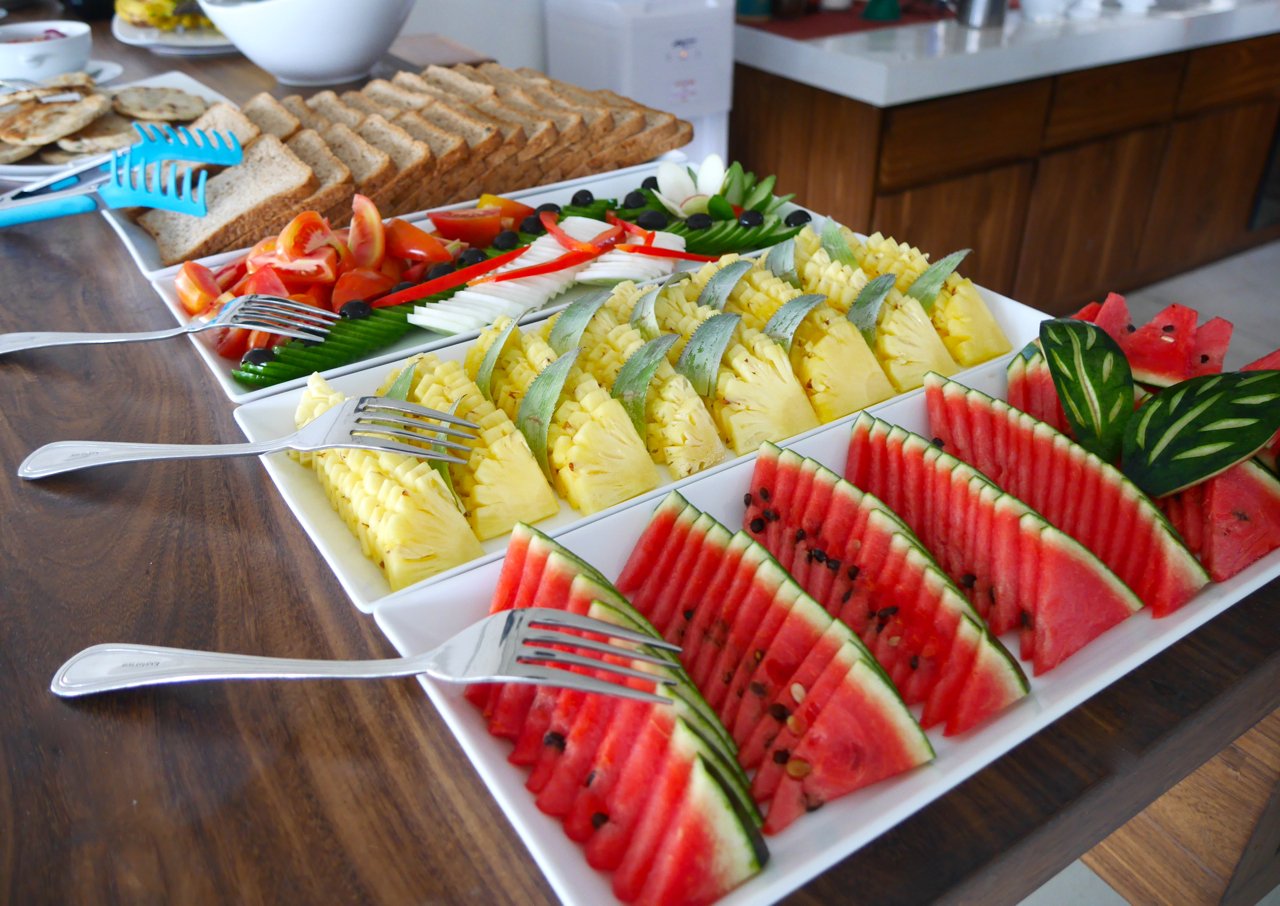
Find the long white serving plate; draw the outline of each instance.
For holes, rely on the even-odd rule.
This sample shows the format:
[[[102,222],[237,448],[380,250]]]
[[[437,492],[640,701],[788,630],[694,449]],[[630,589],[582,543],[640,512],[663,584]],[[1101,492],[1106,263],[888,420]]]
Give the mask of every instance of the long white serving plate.
[[[585,188],[602,198],[621,197],[639,186],[644,178],[657,172],[656,162],[508,194],[512,197],[534,207],[545,202],[567,204],[576,191]],[[180,264],[165,268],[160,263],[153,239],[138,225],[109,211],[109,219],[178,324],[188,324],[192,319],[179,302],[174,283]],[[414,327],[400,340],[368,358],[322,372],[328,377],[401,360],[411,355],[474,339],[479,333],[445,334]],[[239,363],[217,355],[205,334],[189,338],[227,397],[238,404],[302,387],[306,379],[302,378],[257,389],[238,383],[231,375]],[[243,256],[248,249],[238,249],[199,259],[201,263],[214,268]],[[433,232],[425,211],[399,217]],[[533,317],[543,317],[564,307],[574,296],[567,294]],[[474,207],[477,203],[473,200],[433,209],[438,211]]]
[[[281,453],[262,458],[269,475],[357,608],[368,613],[391,591],[380,571],[361,551],[360,544],[333,509],[314,474]],[[267,396],[237,408],[235,418],[248,439],[253,441],[278,438],[294,430],[294,415],[300,392],[287,392]],[[983,297],[1016,350],[1038,335],[1038,324],[1047,316],[1003,296],[981,289]],[[337,377],[329,382],[349,396],[375,392],[393,366],[388,362]],[[630,505],[630,501],[585,518],[563,503],[559,514],[537,524],[542,531],[554,532],[594,521]],[[432,583],[501,557],[506,545],[506,535],[485,542],[485,556],[423,581]],[[661,496],[669,488],[683,486],[719,469],[727,468],[728,463],[681,481],[667,480],[656,490],[636,499],[647,500]],[[470,343],[441,344],[435,351],[443,360],[463,360]]]
[[[1031,695],[988,723],[959,737],[944,738],[938,729],[928,734],[938,756],[932,763],[849,795],[803,817],[777,837],[767,838],[772,859],[760,874],[720,901],[726,906],[772,903],[843,859],[1262,585],[1280,575],[1280,550],[1225,583],[1210,586],[1177,613],[1158,621],[1143,611],[1103,635],[1044,676],[1031,678]],[[489,735],[478,711],[465,700],[460,688],[423,679],[425,689],[559,897],[567,906],[596,906],[613,901],[608,876],[589,867],[581,849],[566,837],[557,821],[539,812],[524,784],[528,772],[507,762],[511,744]],[[375,612],[377,623],[395,647],[404,655],[427,651],[486,614],[502,563],[495,561],[437,583],[400,592],[382,602]],[[651,516],[656,501],[648,499],[614,511],[590,524],[559,533],[557,540],[614,580]],[[735,529],[741,526],[754,461],[749,458],[680,488],[691,503]],[[843,473],[849,431],[846,424],[832,424],[785,445]],[[928,436],[923,394],[919,391],[879,408],[877,416]],[[959,379],[971,386],[1003,397],[1007,357],[972,370]],[[1019,651],[1016,631],[1002,639],[1012,652]]]

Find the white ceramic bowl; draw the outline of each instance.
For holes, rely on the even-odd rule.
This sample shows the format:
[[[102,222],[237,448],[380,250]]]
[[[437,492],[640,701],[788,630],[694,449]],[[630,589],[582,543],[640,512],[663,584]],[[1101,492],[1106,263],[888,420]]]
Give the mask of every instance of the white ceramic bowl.
[[[393,42],[412,8],[414,0],[266,0],[228,4],[198,0],[204,12],[239,51],[283,84],[305,86],[331,85],[354,81],[366,77],[374,64]]]
[[[90,29],[86,23],[67,20],[47,20],[0,26],[0,78],[22,79],[40,81],[62,73],[84,70],[89,62],[92,41]],[[46,32],[58,31],[65,37],[46,37]]]

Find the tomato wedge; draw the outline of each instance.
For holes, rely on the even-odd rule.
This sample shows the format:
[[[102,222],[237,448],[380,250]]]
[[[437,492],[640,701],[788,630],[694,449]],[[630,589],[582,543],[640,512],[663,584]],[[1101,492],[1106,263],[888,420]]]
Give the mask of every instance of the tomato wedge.
[[[332,310],[339,311],[348,301],[359,300],[370,302],[380,296],[384,295],[395,285],[396,280],[380,271],[363,268],[355,268],[341,275],[334,286],[330,304]]]
[[[223,291],[211,270],[195,261],[188,261],[183,264],[175,278],[175,289],[182,307],[192,316],[200,315],[210,308]]]
[[[221,266],[213,271],[213,277],[222,291],[228,290],[242,279],[247,274],[247,256]]]
[[[490,246],[497,234],[504,229],[502,212],[500,208],[493,207],[429,213],[429,216],[438,234],[446,239],[463,241],[475,248],[486,248]]]
[[[481,195],[477,201],[477,208],[498,208],[504,221],[504,228],[513,228],[517,225],[526,217],[536,213],[536,209],[512,199],[486,193]]]
[[[335,248],[327,246],[307,255],[290,260],[276,253],[255,256],[249,260],[248,269],[251,275],[265,269],[272,269],[284,280],[295,285],[314,283],[333,283],[337,278],[339,270],[339,255]]]
[[[358,193],[353,196],[353,218],[350,226],[349,245],[353,267],[377,269],[381,264],[385,254],[385,230],[383,222],[375,204],[367,197]]]
[[[249,274],[234,287],[233,291],[236,295],[259,294],[277,296],[287,296],[290,292],[281,275],[275,267],[265,265]]]
[[[438,263],[451,261],[452,257],[442,241],[435,236],[416,226],[399,219],[392,219],[385,225],[386,253],[391,257],[413,261]]]
[[[276,245],[276,251],[288,260],[302,257],[328,244],[333,237],[329,224],[317,211],[304,211],[295,217],[279,234]]]

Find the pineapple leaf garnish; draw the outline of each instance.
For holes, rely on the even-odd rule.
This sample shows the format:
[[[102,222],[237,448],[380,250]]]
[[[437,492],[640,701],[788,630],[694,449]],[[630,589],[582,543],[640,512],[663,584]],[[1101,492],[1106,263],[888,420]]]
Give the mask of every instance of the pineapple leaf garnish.
[[[773,275],[798,288],[800,287],[795,250],[795,239],[791,238],[775,245],[769,252],[765,260],[765,265]]]
[[[413,388],[416,370],[416,364],[417,356],[413,359],[409,360],[399,373],[396,379],[386,391],[384,395],[389,398],[401,401],[408,401],[408,394]]]
[[[384,395],[388,398],[407,402],[415,381],[417,360],[422,356],[416,356],[408,361]],[[446,461],[433,459],[427,462],[440,476],[460,512],[465,509],[454,487]],[[432,449],[445,454],[450,453],[446,448],[438,444],[433,444]],[[455,401],[450,409],[450,414],[456,414],[460,401]]]
[[[1150,398],[1130,419],[1123,436],[1123,472],[1151,497],[1165,496],[1205,480],[1245,460],[1264,446],[1280,427],[1280,369],[1207,375],[1180,382]]]
[[[540,372],[530,385],[519,406],[515,423],[525,438],[535,458],[545,475],[550,479],[548,448],[549,428],[568,376],[581,351],[579,346],[563,355]]]
[[[850,247],[841,230],[840,226],[836,221],[828,219],[820,234],[821,246],[828,254],[832,261],[838,262],[857,269],[859,265]]]
[[[517,327],[517,322],[512,318],[489,347],[478,370],[475,382],[483,395],[488,401],[493,402],[492,387],[492,376],[500,356]]]
[[[956,269],[971,250],[964,249],[952,253],[929,266],[912,284],[907,291],[908,295],[918,300],[926,312],[930,311],[944,282]]]
[[[720,364],[741,319],[739,315],[728,313],[720,313],[707,319],[696,329],[679,357],[675,369],[689,379],[698,395],[709,398],[714,390]]]
[[[629,321],[630,325],[639,331],[646,340],[654,339],[662,333],[656,314],[656,304],[661,292],[673,283],[681,281],[688,277],[690,273],[683,271],[677,271],[641,295],[633,306]]]
[[[633,353],[622,366],[615,378],[610,396],[620,401],[642,441],[647,439],[646,407],[649,388],[658,368],[670,347],[680,338],[675,334],[664,334],[647,342]]]
[[[612,288],[606,288],[586,295],[574,301],[557,317],[548,337],[549,344],[558,355],[562,355],[569,350],[580,345],[583,334],[592,319],[612,294]]]
[[[764,330],[765,334],[777,342],[790,352],[796,332],[806,317],[818,306],[826,303],[826,296],[819,294],[806,294],[791,299],[778,309],[765,325]]]
[[[1120,453],[1126,425],[1133,411],[1134,385],[1131,370],[1123,351],[1105,331],[1088,322],[1066,319],[1042,321],[1039,332],[1040,342],[1060,401],[1078,443],[1108,463],[1116,462]]]
[[[874,347],[877,324],[881,308],[889,292],[895,287],[895,276],[891,274],[884,274],[869,281],[863,288],[850,307],[847,317],[859,331],[869,346]]]
[[[730,295],[743,276],[755,266],[754,261],[746,259],[740,259],[725,266],[712,275],[698,297],[697,304],[710,307],[720,311],[724,309]]]

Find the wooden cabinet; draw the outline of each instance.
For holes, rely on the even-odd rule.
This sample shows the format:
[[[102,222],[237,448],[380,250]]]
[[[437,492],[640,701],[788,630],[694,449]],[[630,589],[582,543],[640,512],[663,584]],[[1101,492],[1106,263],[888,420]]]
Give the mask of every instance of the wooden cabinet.
[[[1251,230],[1249,224],[1280,122],[1280,35],[1272,35],[883,109],[737,65],[730,140],[730,154],[756,173],[771,172],[802,202],[864,232],[880,230],[937,256],[959,248],[975,249],[961,270],[981,283],[1050,312],[1068,312],[1110,290],[1123,292],[1280,236],[1280,225]]]

